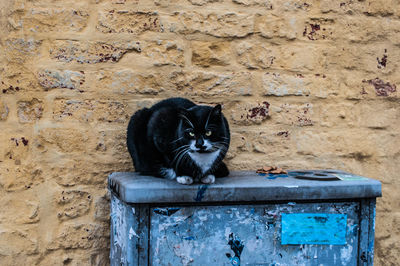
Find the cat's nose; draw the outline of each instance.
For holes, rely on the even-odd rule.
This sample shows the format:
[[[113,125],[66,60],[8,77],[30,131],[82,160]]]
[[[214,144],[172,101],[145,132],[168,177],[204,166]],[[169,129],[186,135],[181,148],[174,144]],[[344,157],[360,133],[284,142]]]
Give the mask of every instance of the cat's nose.
[[[202,139],[197,139],[195,145],[195,147],[201,150],[203,150],[207,147],[204,146],[204,140]]]

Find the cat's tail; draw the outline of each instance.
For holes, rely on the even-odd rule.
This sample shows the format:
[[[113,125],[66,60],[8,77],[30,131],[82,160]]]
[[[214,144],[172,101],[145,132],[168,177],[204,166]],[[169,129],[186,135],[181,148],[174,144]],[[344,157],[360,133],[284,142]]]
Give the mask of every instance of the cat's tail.
[[[144,147],[146,147],[145,143],[139,143],[147,139],[147,124],[152,113],[150,109],[144,108],[135,113],[131,118],[128,125],[127,132],[127,144],[128,150],[131,156],[136,172],[142,172],[146,166],[142,166],[140,162],[141,162],[140,158],[145,152]]]

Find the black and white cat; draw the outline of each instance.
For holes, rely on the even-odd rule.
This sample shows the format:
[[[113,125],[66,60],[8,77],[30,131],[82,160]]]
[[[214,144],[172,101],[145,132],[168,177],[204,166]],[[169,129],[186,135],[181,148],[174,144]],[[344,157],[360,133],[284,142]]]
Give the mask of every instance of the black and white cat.
[[[194,182],[214,183],[216,177],[224,177],[230,173],[222,160],[225,156],[230,144],[230,135],[228,123],[221,111],[221,104],[214,107],[195,104],[185,98],[170,98],[160,102],[149,108],[144,108],[138,111],[131,117],[127,131],[127,146],[135,167],[135,171],[145,175],[151,175],[174,180],[182,184],[190,184]]]

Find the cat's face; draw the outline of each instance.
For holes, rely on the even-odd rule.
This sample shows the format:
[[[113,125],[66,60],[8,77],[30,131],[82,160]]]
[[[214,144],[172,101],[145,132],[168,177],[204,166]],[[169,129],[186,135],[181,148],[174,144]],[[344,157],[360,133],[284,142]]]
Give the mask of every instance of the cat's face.
[[[220,151],[226,154],[229,144],[229,128],[221,112],[221,106],[218,105],[213,108],[208,106],[195,106],[187,110],[180,110],[180,118],[181,118],[177,132],[182,144],[187,146],[190,153],[210,153]]]

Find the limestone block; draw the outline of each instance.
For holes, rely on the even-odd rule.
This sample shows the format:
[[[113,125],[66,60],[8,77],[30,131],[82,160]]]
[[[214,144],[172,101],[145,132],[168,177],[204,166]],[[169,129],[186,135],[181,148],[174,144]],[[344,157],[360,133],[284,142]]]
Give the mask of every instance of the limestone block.
[[[216,66],[224,66],[229,64],[231,58],[230,51],[230,47],[229,43],[223,42],[192,42],[192,63],[203,67]]]
[[[15,200],[12,196],[8,194],[0,196],[1,199],[4,204],[2,209],[0,211],[0,222],[3,224],[11,223],[20,225],[23,224],[32,224],[40,222],[40,203],[38,198],[29,193],[24,193],[22,194],[18,194],[22,200]]]
[[[390,16],[396,14],[397,16],[400,15],[400,8],[399,6],[400,2],[397,0],[370,0],[365,2],[364,9],[364,13],[370,16],[378,16],[385,17]]]
[[[35,187],[44,182],[44,178],[43,173],[41,166],[31,162],[28,162],[20,165],[16,164],[17,160],[3,162],[0,166],[0,184],[4,189],[6,191],[10,192],[27,190],[31,188]]]
[[[160,22],[159,15],[155,12],[146,12],[123,10],[110,10],[99,13],[98,24],[96,27],[100,32],[107,33],[126,33],[139,34],[147,31],[158,32],[163,32],[163,26]]]
[[[344,1],[340,0],[322,0],[320,6],[322,13],[330,13],[328,12],[336,13],[342,13],[351,15],[360,14],[365,14],[369,16],[380,16],[385,17],[393,15],[399,15],[400,13],[399,4],[399,0],[382,0],[374,1],[376,0],[360,1],[356,1],[348,0]]]
[[[304,43],[300,43],[296,45],[280,46],[273,49],[277,51],[274,62],[274,68],[284,69],[285,70],[302,72],[304,71],[308,71],[316,73],[324,73],[328,65],[329,59],[325,54],[327,49],[320,45],[312,45]]]
[[[158,66],[164,66],[168,65],[175,66],[184,66],[185,63],[184,58],[184,50],[182,42],[176,41],[167,41],[163,40],[165,41],[148,42],[144,45],[143,50],[143,57],[141,60],[145,61],[143,65]]]
[[[274,63],[276,56],[276,52],[267,45],[263,44],[255,44],[247,41],[243,41],[236,45],[236,52],[238,56],[238,62],[243,65],[249,69],[267,69],[271,67]]]
[[[239,131],[246,143],[246,150],[241,150],[243,152],[247,151],[254,154],[263,154],[277,158],[276,157],[290,156],[291,150],[294,146],[291,137],[291,132],[289,129],[279,128],[265,128],[264,130],[260,131],[247,130]]]
[[[7,119],[9,113],[9,109],[5,102],[4,101],[0,101],[0,121],[3,121]]]
[[[1,251],[2,256],[24,256],[28,255],[37,254],[39,249],[38,236],[37,232],[35,232],[34,228],[25,230],[13,229],[9,229],[5,228],[0,231],[0,245],[2,248],[2,253]]]
[[[103,186],[107,184],[106,183],[103,175],[104,167],[100,170],[92,171],[88,173],[87,167],[93,167],[94,165],[88,162],[82,162],[70,160],[64,160],[56,164],[50,161],[49,164],[50,171],[49,172],[49,177],[53,180],[59,185],[67,187],[79,185]]]
[[[271,101],[272,106],[271,111],[271,117],[273,118],[273,122],[280,125],[295,126],[300,127],[309,126],[313,126],[315,122],[317,115],[313,110],[313,105],[310,103],[287,103],[275,102],[277,103]]]
[[[40,48],[42,41],[35,39],[32,36],[27,38],[12,38],[4,40],[4,50],[6,54],[6,59],[8,62],[21,63],[30,60],[34,57],[40,54]]]
[[[180,11],[175,13],[173,17],[166,17],[162,20],[166,31],[175,32],[182,34],[191,34],[200,33],[217,37],[244,37],[254,32],[254,15],[250,14],[230,12],[214,12],[210,13],[193,11]]]
[[[126,106],[123,102],[115,101],[82,100],[78,100],[56,99],[54,105],[54,112],[53,118],[57,121],[69,121],[94,122],[96,121],[101,122],[105,122],[112,123],[110,122],[123,123],[131,116],[127,113]]]
[[[233,3],[245,6],[257,6],[264,7],[271,10],[273,9],[273,1],[271,0],[232,0]]]
[[[38,98],[33,98],[32,100],[28,101],[19,101],[18,104],[18,114],[19,122],[22,123],[29,123],[34,122],[38,120],[42,117],[44,108],[43,103],[42,101],[37,99]]]
[[[302,25],[304,20],[302,17],[297,16],[293,16],[289,18],[283,18],[278,16],[268,15],[258,15],[256,18],[256,31],[261,33],[260,34],[264,37],[268,39],[277,38],[284,38],[288,40],[293,40],[301,36],[302,29]]]
[[[89,13],[84,10],[64,8],[55,9],[43,8],[34,8],[28,9],[22,13],[16,12],[10,17],[8,21],[11,26],[15,29],[19,30],[20,29],[27,32],[31,32],[35,33],[40,32],[54,32],[61,31],[66,32],[70,31],[75,32],[79,32],[83,30],[86,26],[89,18]]]
[[[74,249],[78,248],[82,249],[95,248],[104,248],[108,246],[107,241],[109,238],[108,226],[103,226],[105,225],[91,223],[89,224],[79,224],[76,223],[72,224],[66,224],[57,230],[54,239],[48,244],[47,249],[50,250],[54,250],[62,248],[65,249]]]
[[[305,16],[307,12],[310,12],[317,8],[319,4],[319,0],[310,0],[306,1],[302,0],[289,0],[287,1],[273,0],[268,1],[270,2],[276,14],[279,14],[283,12],[299,13]]]
[[[84,71],[58,70],[53,70],[46,69],[40,70],[37,74],[39,84],[47,91],[56,88],[78,89],[84,84],[85,80],[85,76]]]
[[[219,73],[200,71],[195,71],[193,72],[172,72],[168,77],[170,81],[178,90],[189,96],[202,96],[206,97],[211,96],[248,96],[253,95],[254,86],[253,81],[254,78],[250,72],[231,72]]]
[[[399,31],[400,33],[400,21],[396,20],[382,20],[378,18],[365,16],[359,17],[349,16],[342,20],[338,21],[338,26],[336,30],[338,36],[342,36],[343,39],[356,43],[380,42],[381,41],[388,40],[392,43],[399,44],[400,42]]]
[[[264,121],[269,118],[270,114],[269,115],[269,110],[270,104],[266,101],[260,102],[256,102],[238,103],[232,108],[230,117],[234,124],[243,125],[260,124]]]
[[[1,69],[0,74],[0,93],[5,94],[24,94],[29,91],[36,91],[38,87],[37,80],[34,73],[32,71],[32,67],[27,67],[19,63],[14,62],[12,63],[8,63],[4,65]]]
[[[124,54],[131,50],[135,51],[140,52],[140,44],[135,42],[131,43],[126,43],[122,44],[118,43],[112,43],[85,41],[82,42],[78,41],[69,41],[59,40],[55,41],[51,44],[50,53],[51,58],[59,60],[59,61],[68,62],[74,61],[80,63],[87,63],[92,64],[104,62],[116,62],[120,60]]]
[[[311,41],[325,40],[329,40],[336,41],[338,37],[336,32],[337,28],[335,19],[331,17],[312,17],[312,18],[304,22],[303,30],[301,39]]]
[[[124,94],[126,93],[139,94],[143,94],[156,95],[163,92],[165,90],[162,82],[163,76],[159,73],[139,73],[135,71],[126,69],[107,74],[107,78],[101,80],[100,82],[106,86],[111,90],[116,93]]]
[[[355,104],[351,102],[344,102],[342,103],[326,103],[320,106],[319,118],[318,121],[321,126],[326,127],[336,127],[340,126],[345,127],[352,127],[357,126],[360,118],[360,112],[358,104]]]
[[[99,73],[97,80],[99,86],[104,86],[114,93],[123,95],[127,93],[132,94],[153,95],[157,95],[165,91],[165,85],[169,86],[163,82],[165,75],[156,72],[152,72],[148,73],[146,72],[142,73],[128,69],[124,69],[115,71]]]
[[[83,216],[89,212],[92,199],[92,197],[90,193],[86,191],[76,190],[64,190],[56,196],[57,201],[59,212],[58,210],[57,217],[61,220],[67,220],[72,219]]]
[[[43,128],[38,131],[38,138],[35,144],[40,150],[44,151],[56,149],[58,151],[64,153],[78,152],[82,152],[88,149],[89,134],[84,130],[80,129],[68,128]]]
[[[95,201],[95,212],[94,216],[95,220],[108,222],[109,221],[110,209],[110,200],[108,195],[107,194],[97,198]]]
[[[223,0],[189,0],[190,3],[197,6],[203,6],[210,3],[223,2]]]
[[[310,79],[306,78],[300,74],[296,75],[292,75],[276,73],[265,73],[263,76],[263,83],[264,95],[269,96],[310,96],[310,90],[309,88],[311,84]]]
[[[251,146],[250,142],[246,139],[246,137],[242,132],[238,132],[232,131],[231,134],[231,139],[230,146],[227,153],[226,157],[226,160],[231,160],[235,157],[239,155],[240,153],[247,152],[251,150]]]

